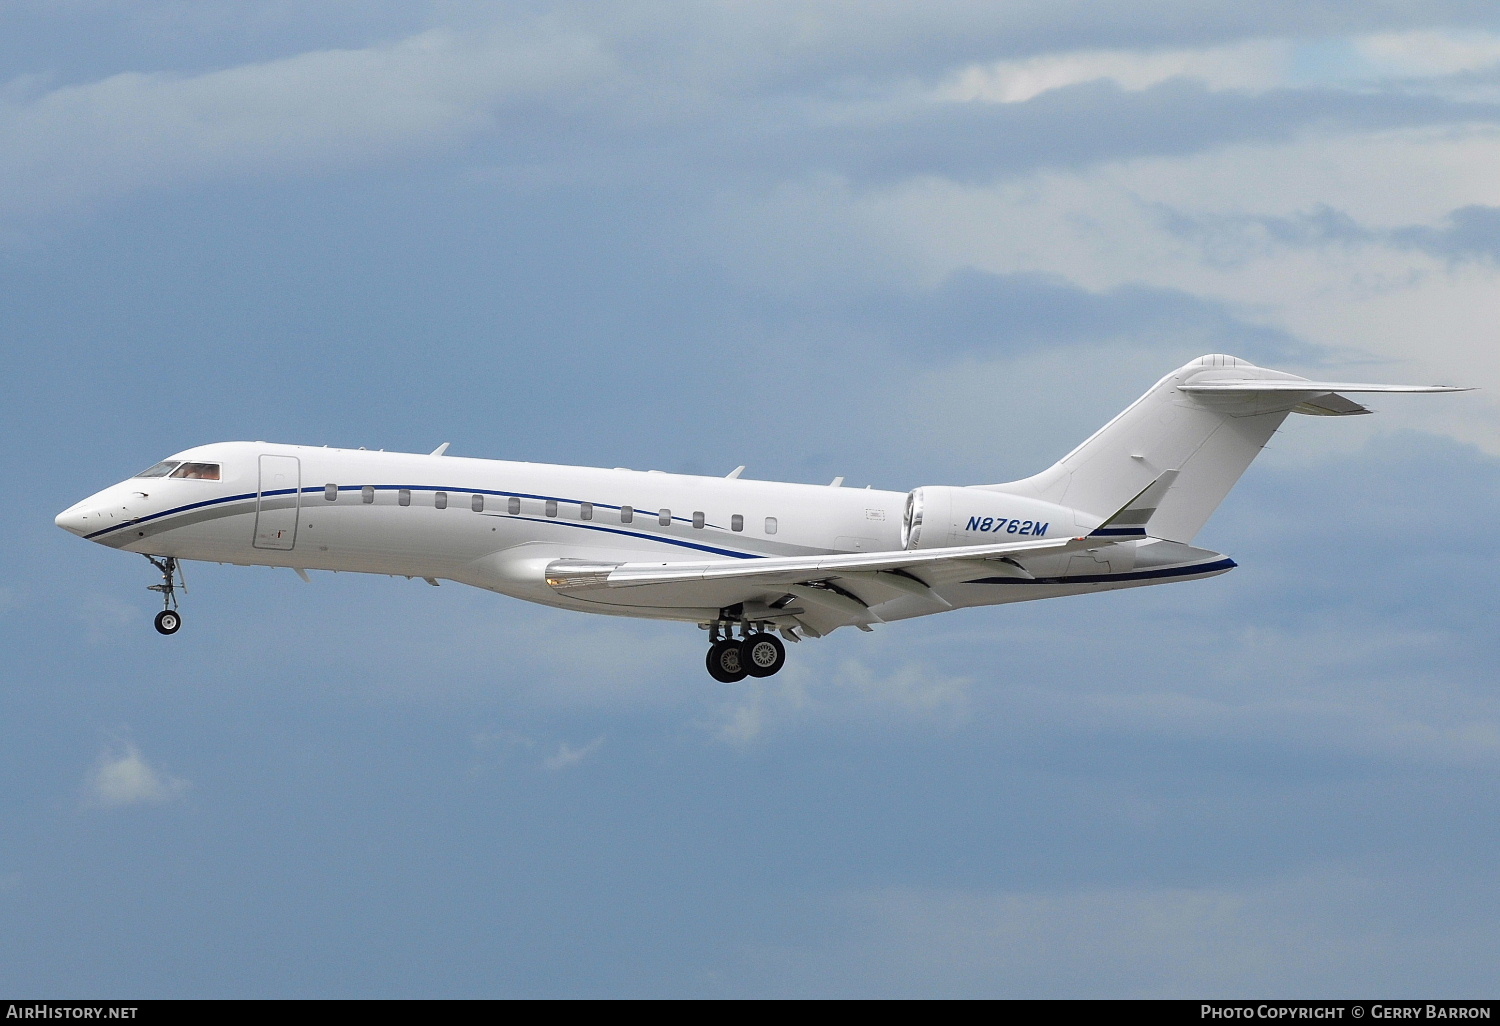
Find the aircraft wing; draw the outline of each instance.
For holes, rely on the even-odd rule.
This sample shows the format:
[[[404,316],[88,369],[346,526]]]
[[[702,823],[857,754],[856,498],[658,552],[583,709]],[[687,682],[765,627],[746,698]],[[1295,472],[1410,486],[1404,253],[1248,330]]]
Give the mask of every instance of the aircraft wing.
[[[796,627],[816,637],[844,625],[866,628],[881,619],[870,607],[893,598],[912,597],[944,609],[951,605],[929,586],[937,579],[991,575],[1032,577],[1013,557],[1106,547],[1124,539],[1074,537],[921,550],[679,562],[630,562],[614,564],[562,558],[546,566],[545,582],[556,591],[608,601],[603,592],[668,585],[693,592],[723,609],[739,604],[745,618],[770,621],[784,628]]]
[[[547,584],[561,590],[581,588],[623,588],[705,581],[743,580],[768,585],[809,583],[844,574],[909,571],[957,560],[995,560],[1027,554],[1058,553],[1076,549],[1097,548],[1110,542],[1094,537],[1073,538],[937,548],[924,550],[680,562],[633,562],[610,564],[560,560],[547,567]]]

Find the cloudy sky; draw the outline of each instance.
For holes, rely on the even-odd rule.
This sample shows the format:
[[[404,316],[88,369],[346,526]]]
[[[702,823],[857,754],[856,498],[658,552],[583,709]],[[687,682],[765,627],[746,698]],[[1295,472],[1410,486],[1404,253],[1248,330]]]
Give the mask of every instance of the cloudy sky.
[[[1493,995],[1500,946],[1494,798],[1500,776],[1492,533],[1500,486],[1500,26],[1493,3],[1172,2],[345,3],[68,0],[0,7],[0,285],[6,534],[0,590],[0,992],[58,996]],[[145,561],[84,543],[52,526],[61,508],[185,446],[242,437],[595,465],[748,476],[893,488],[1006,480],[1044,468],[1175,365],[1212,351],[1321,377],[1479,385],[1461,396],[1387,397],[1367,419],[1293,418],[1199,538],[1242,564],[1209,582],[941,616],[799,645],[778,678],[724,687],[705,678],[699,631],[549,611],[450,585],[191,564],[183,633],[157,637]]]

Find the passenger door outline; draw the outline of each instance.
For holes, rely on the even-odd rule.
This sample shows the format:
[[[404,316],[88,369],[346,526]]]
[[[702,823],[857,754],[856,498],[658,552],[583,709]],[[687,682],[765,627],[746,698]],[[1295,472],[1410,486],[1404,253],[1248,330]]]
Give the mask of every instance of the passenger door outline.
[[[298,520],[300,515],[300,461],[297,457],[263,454],[259,458],[259,476],[254,531],[252,544],[255,548],[278,550],[290,550],[294,548]]]

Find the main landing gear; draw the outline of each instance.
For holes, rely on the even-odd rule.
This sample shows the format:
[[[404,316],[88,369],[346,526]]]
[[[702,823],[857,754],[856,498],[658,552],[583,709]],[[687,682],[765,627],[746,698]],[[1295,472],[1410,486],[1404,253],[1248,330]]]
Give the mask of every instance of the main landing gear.
[[[714,679],[728,684],[743,680],[746,676],[768,677],[778,672],[786,663],[784,644],[773,634],[759,630],[759,625],[741,624],[741,638],[737,640],[732,637],[733,625],[720,623],[713,626],[711,638],[712,642],[706,658],[707,670]]]
[[[176,557],[156,557],[148,554],[144,557],[162,574],[163,580],[161,584],[148,586],[148,590],[159,592],[163,597],[164,608],[154,619],[154,627],[161,635],[174,635],[180,628],[182,621],[176,597],[177,587],[186,592],[185,576],[178,565]]]

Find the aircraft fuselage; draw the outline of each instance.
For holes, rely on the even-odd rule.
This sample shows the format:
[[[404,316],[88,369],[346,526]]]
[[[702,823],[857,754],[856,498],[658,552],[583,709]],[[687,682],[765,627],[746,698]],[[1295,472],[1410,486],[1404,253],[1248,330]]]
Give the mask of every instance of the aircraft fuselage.
[[[729,478],[250,442],[226,442],[192,448],[170,457],[170,462],[216,466],[218,480],[164,477],[129,479],[91,496],[58,516],[58,524],[90,540],[128,551],[180,559],[452,580],[535,602],[584,611],[703,622],[719,618],[720,607],[695,600],[690,589],[655,587],[586,598],[547,586],[544,570],[553,561],[668,562],[899,551],[909,493]],[[993,583],[933,582],[946,607],[992,604],[1071,592],[1160,582],[1163,575],[1143,576],[1116,550],[1109,560],[1072,555],[1038,558],[1032,576],[1054,580],[1089,569],[1088,581],[1071,584],[1004,578]],[[998,514],[960,517],[977,542],[1002,537],[1064,537],[1097,526],[1098,519],[1049,506],[1044,516],[1022,516],[1038,505],[1023,498],[985,495]],[[938,611],[898,592],[863,596],[882,621]],[[1218,564],[1172,577],[1201,576],[1230,568],[1218,554],[1194,549],[1190,557],[1171,562]]]
[[[381,574],[459,582],[535,602],[580,611],[696,622],[711,631],[707,670],[724,682],[776,673],[785,661],[781,642],[950,610],[1208,577],[1234,568],[1231,559],[1190,542],[1288,414],[1347,417],[1370,412],[1343,393],[1450,392],[1456,387],[1317,382],[1216,353],[1179,367],[1054,465],[1027,479],[992,485],[919,487],[908,493],[767,481],[513,462],[419,454],[229,441],[189,449],[70,508],[57,517],[58,525],[93,542],[145,555],[162,574],[157,631],[173,634],[181,624],[175,598],[180,560]]]

